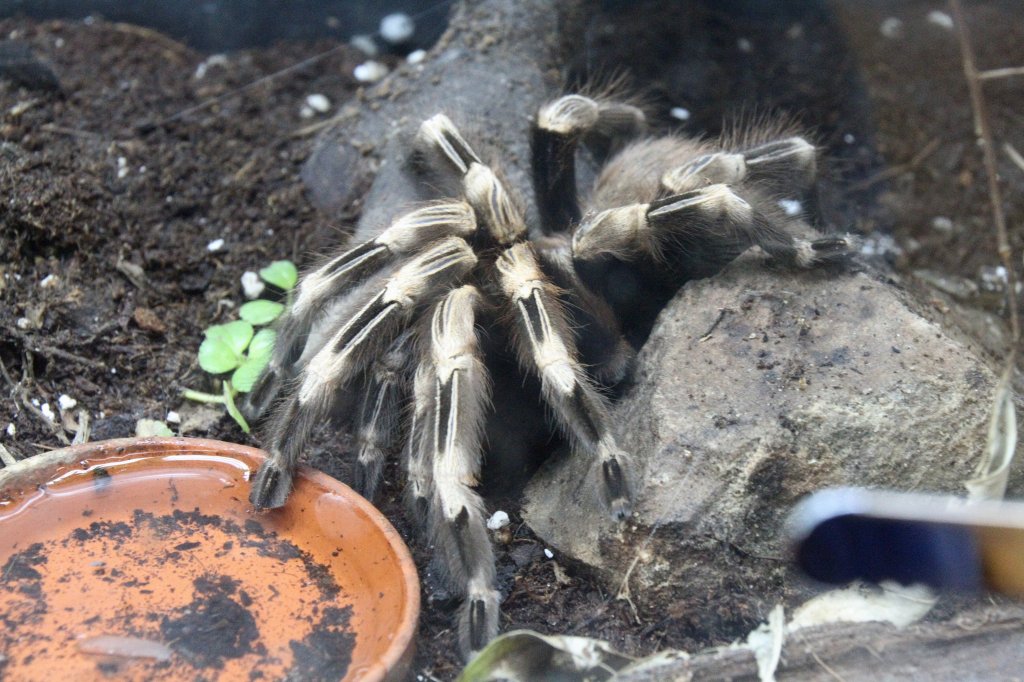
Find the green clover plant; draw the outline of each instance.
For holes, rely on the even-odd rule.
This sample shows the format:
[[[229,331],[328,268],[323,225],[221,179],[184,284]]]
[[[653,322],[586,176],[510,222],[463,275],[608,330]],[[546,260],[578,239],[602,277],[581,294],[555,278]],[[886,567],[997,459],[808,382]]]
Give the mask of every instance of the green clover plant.
[[[258,298],[239,307],[240,319],[206,328],[198,353],[198,361],[201,368],[212,375],[230,375],[222,379],[222,391],[220,395],[187,389],[183,391],[184,397],[199,402],[224,404],[229,414],[247,434],[251,429],[234,402],[237,394],[249,392],[270,360],[277,332],[269,328],[256,330],[256,327],[268,325],[278,318],[286,308],[286,304]],[[261,279],[285,292],[289,304],[298,279],[297,267],[289,261],[274,261],[258,272]]]

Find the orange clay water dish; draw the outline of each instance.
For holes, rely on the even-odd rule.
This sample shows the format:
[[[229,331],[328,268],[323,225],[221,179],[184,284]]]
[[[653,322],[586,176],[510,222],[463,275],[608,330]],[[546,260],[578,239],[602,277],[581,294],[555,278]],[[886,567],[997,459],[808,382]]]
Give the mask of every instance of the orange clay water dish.
[[[54,451],[0,470],[0,679],[263,680],[364,680],[401,679],[407,667],[418,615],[419,589],[410,554],[393,528],[367,501],[328,476],[305,468],[296,478],[295,491],[284,509],[256,514],[248,502],[248,478],[264,459],[260,450],[198,439],[153,438],[109,441]]]

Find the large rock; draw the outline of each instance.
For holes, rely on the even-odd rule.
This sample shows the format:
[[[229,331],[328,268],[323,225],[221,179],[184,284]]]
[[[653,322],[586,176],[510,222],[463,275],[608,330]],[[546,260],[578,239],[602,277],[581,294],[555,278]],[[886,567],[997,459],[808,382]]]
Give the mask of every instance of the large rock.
[[[770,269],[751,253],[714,278],[688,283],[664,310],[639,357],[635,383],[613,412],[624,446],[635,454],[638,497],[635,518],[618,528],[600,511],[588,483],[583,458],[564,458],[536,475],[527,492],[526,519],[535,532],[565,555],[591,567],[642,611],[659,621],[667,616],[697,641],[729,639],[746,631],[797,585],[787,573],[781,525],[796,499],[825,486],[858,485],[908,490],[961,492],[984,446],[995,378],[992,370],[966,347],[919,313],[904,292],[872,270],[789,272]]]

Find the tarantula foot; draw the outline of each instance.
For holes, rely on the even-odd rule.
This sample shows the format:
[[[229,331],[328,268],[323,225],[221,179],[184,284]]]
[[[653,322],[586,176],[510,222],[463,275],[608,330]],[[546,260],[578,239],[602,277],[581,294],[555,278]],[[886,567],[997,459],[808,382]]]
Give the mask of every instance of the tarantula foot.
[[[858,247],[858,241],[853,235],[834,235],[812,240],[806,243],[800,251],[798,258],[800,265],[807,267],[823,263],[835,262],[845,260],[856,252]]]
[[[626,476],[620,463],[620,458],[613,455],[601,461],[601,483],[600,488],[605,506],[614,521],[623,522],[632,515],[632,495]]]
[[[482,590],[469,593],[460,609],[459,620],[459,642],[461,651],[465,658],[471,659],[498,633],[499,599],[499,593],[495,590]]]
[[[278,508],[284,505],[291,490],[293,476],[291,472],[283,469],[271,459],[267,459],[261,466],[252,479],[249,500],[257,510]]]

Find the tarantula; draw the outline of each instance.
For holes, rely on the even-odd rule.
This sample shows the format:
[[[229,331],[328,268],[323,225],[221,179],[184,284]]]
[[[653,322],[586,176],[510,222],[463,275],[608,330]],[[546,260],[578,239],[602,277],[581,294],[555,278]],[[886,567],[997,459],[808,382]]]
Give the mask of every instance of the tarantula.
[[[414,143],[415,165],[435,183],[446,182],[462,197],[430,203],[399,217],[376,237],[336,256],[303,277],[293,305],[281,323],[273,359],[251,395],[250,411],[269,414],[264,439],[270,455],[253,479],[250,500],[258,510],[284,505],[291,486],[292,471],[312,432],[353,389],[364,397],[354,416],[358,440],[356,487],[369,498],[378,486],[386,453],[404,448],[408,496],[416,518],[424,519],[453,589],[464,599],[459,616],[459,642],[465,655],[478,650],[498,631],[499,596],[483,501],[475,489],[482,473],[485,421],[492,400],[488,364],[512,367],[539,382],[542,401],[578,456],[592,459],[593,483],[612,518],[622,520],[631,515],[630,457],[620,446],[609,420],[605,390],[625,378],[633,348],[624,338],[634,334],[636,301],[621,297],[622,273],[633,273],[635,282],[672,293],[686,280],[711,275],[754,244],[781,262],[803,268],[839,259],[851,250],[848,237],[803,238],[811,228],[779,209],[777,198],[806,190],[815,178],[815,147],[795,135],[735,149],[717,143],[670,136],[620,144],[580,206],[575,161],[581,142],[606,150],[644,130],[644,113],[633,105],[569,94],[542,107],[532,124],[532,169],[538,224],[528,226],[518,201],[442,113],[423,122]]]

